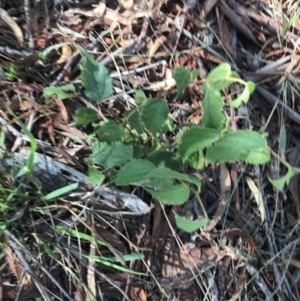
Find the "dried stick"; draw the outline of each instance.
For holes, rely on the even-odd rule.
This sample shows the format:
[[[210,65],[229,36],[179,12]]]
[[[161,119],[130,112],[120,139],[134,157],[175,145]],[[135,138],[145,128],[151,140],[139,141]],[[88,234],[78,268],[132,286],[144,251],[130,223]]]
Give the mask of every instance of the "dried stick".
[[[32,49],[34,48],[34,43],[33,38],[31,24],[30,19],[30,5],[29,0],[24,0],[24,9],[26,21],[27,32],[29,41],[29,48]]]
[[[23,47],[24,41],[23,34],[19,26],[18,25],[9,15],[4,9],[0,8],[0,20],[1,20],[7,24],[11,29],[14,33],[21,47]]]

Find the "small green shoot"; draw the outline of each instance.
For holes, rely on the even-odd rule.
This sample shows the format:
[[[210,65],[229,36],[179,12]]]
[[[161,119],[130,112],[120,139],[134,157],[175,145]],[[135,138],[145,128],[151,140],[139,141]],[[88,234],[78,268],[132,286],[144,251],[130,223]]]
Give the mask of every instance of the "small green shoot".
[[[45,60],[50,53],[54,50],[61,48],[65,45],[69,44],[67,43],[60,43],[58,44],[52,45],[48,47],[39,53],[39,57],[41,60]]]
[[[102,173],[96,168],[92,166],[89,166],[88,169],[88,176],[90,180],[90,181],[96,185],[101,185],[105,178],[104,174]]]
[[[45,91],[43,91],[46,102],[46,104],[53,95],[57,95],[58,99],[62,100],[66,99],[70,97],[70,93],[74,94],[75,92],[75,86],[72,84],[69,84],[58,87],[48,87],[43,90]]]
[[[79,51],[84,60],[83,64],[80,66],[81,74],[82,85],[85,89],[85,95],[89,98],[94,101],[101,101],[107,98],[112,95],[113,91],[112,80],[108,72],[107,68],[102,64],[95,61],[92,57],[85,49],[80,46],[77,47]]]
[[[68,193],[78,188],[78,183],[74,183],[58,189],[46,195],[41,198],[42,201],[48,201],[56,198],[60,196]]]
[[[8,71],[4,73],[7,79],[11,81],[17,80],[18,79],[18,75],[16,66],[14,64],[10,63],[8,69]]]
[[[203,228],[208,225],[210,221],[208,218],[204,218],[201,220],[194,220],[190,221],[180,216],[174,211],[173,212],[174,214],[177,227],[184,231],[188,233],[192,233],[196,231],[198,229]]]
[[[89,124],[94,122],[98,120],[99,117],[97,111],[93,110],[95,109],[87,108],[80,108],[75,111],[75,126],[85,125],[89,125]]]
[[[177,88],[177,92],[175,98],[176,101],[188,85],[194,81],[200,73],[200,70],[198,69],[192,72],[191,72],[184,67],[177,67],[176,69],[175,67],[172,75],[176,83]]]

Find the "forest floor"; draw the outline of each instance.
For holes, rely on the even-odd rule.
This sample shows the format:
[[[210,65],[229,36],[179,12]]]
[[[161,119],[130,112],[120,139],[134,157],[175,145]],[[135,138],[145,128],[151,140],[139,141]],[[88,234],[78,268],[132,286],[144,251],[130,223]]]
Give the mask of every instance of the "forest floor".
[[[299,183],[300,125],[300,17],[299,1],[260,0],[148,1],[87,0],[39,1],[0,1],[0,300],[181,300],[300,300],[300,187]],[[205,148],[196,162],[180,160],[180,136],[186,127],[203,127],[208,110],[212,116],[226,117],[229,131],[251,130],[264,135],[272,154],[268,163],[257,165],[234,159],[212,163],[204,157],[209,151]],[[221,89],[222,110],[205,106],[205,83],[211,72],[222,65],[242,80]],[[235,108],[229,105],[241,92],[241,81],[255,85],[253,93]],[[157,178],[145,177],[147,168],[155,169]],[[188,230],[189,221],[199,222],[199,227]],[[224,154],[230,152],[234,144],[224,147]],[[269,179],[281,179],[273,186]],[[163,195],[165,184],[171,189]],[[201,182],[201,192],[194,187]]]

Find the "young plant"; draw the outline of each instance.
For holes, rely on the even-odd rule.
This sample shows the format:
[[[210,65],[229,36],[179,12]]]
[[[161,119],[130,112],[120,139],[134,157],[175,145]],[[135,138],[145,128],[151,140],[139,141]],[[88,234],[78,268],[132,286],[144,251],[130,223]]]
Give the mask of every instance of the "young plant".
[[[184,163],[200,171],[204,166],[205,162],[214,164],[239,160],[252,164],[264,164],[270,160],[270,152],[265,135],[251,130],[243,130],[233,131],[228,127],[229,121],[222,111],[227,105],[237,109],[242,102],[246,103],[255,88],[254,82],[246,82],[239,78],[238,74],[231,70],[230,64],[221,64],[210,73],[204,83],[202,91],[204,95],[202,125],[185,126],[175,143],[171,144],[167,139],[163,139],[163,134],[166,130],[171,131],[175,130],[170,117],[168,106],[164,98],[149,99],[142,91],[136,91],[135,98],[137,107],[126,111],[123,119],[116,121],[97,122],[97,114],[90,108],[84,108],[75,112],[76,125],[86,125],[91,124],[94,128],[94,141],[92,145],[92,155],[86,161],[90,164],[89,173],[93,178],[93,182],[104,181],[104,176],[101,172],[97,172],[97,165],[110,171],[110,178],[119,186],[135,185],[142,187],[157,200],[166,205],[182,205],[190,198],[190,192],[198,194],[202,183],[196,178],[180,172],[180,163]],[[108,74],[108,70],[104,66],[93,59],[87,51],[82,48],[78,47],[84,61],[81,67],[81,79],[85,95],[93,101],[100,102],[111,95],[113,90],[112,81]],[[176,100],[188,85],[198,76],[199,70],[192,72],[183,67],[174,68],[173,76],[177,85]],[[220,92],[233,84],[238,84],[243,87],[242,91],[231,103],[224,103]],[[197,224],[186,223],[180,218],[176,218],[178,227],[187,230],[205,226],[209,221],[204,211],[205,218]],[[273,185],[280,188],[298,169],[288,167],[288,174],[281,180],[272,181]],[[56,93],[62,99],[66,97],[65,91],[74,91],[72,86],[64,89],[45,91],[45,96],[50,97],[52,93]]]

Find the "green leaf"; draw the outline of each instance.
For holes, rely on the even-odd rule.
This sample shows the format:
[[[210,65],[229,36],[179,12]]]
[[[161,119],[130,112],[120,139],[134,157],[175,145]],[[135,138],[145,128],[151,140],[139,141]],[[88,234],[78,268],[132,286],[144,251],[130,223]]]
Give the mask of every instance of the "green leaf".
[[[143,132],[143,124],[142,120],[141,115],[138,111],[134,111],[130,110],[128,112],[127,110],[125,114],[126,118],[126,119],[131,128],[136,130],[137,133],[140,134]]]
[[[242,93],[235,99],[231,102],[230,101],[229,105],[234,108],[238,108],[241,104],[242,102],[247,103],[249,99],[250,95],[248,91],[248,89],[249,88],[245,87]]]
[[[288,184],[291,178],[300,172],[300,169],[298,168],[292,167],[288,165],[287,164],[288,170],[286,174],[286,175],[279,179],[275,180],[269,178],[269,180],[274,187],[279,190],[282,190],[285,184]]]
[[[175,160],[175,155],[173,152],[165,151],[159,151],[147,158],[147,159],[157,166],[157,167],[162,163],[167,167],[173,170],[179,171],[180,167],[180,163],[179,162]]]
[[[223,78],[228,78],[231,74],[231,68],[229,64],[227,63],[223,63],[213,69],[209,74],[207,77],[207,78],[209,81],[222,79]],[[222,88],[218,90],[225,89],[223,88]]]
[[[54,253],[48,245],[46,241],[40,238],[39,238],[42,243],[43,247],[44,247],[45,251],[52,259],[57,260],[58,260],[58,257],[56,253]]]
[[[216,92],[220,91],[226,88],[233,82],[233,78],[229,79],[232,74],[230,65],[227,63],[223,63],[218,66],[211,71],[207,77],[207,78],[203,87],[204,91],[204,93],[207,93],[207,90],[216,90]]]
[[[197,70],[193,70],[191,73],[191,82],[193,82],[200,74],[200,69],[195,69]]]
[[[254,90],[255,88],[255,84],[252,82],[247,82],[242,93],[235,99],[231,102],[230,101],[229,105],[235,108],[238,108],[241,104],[241,102],[247,103],[249,101],[250,95]]]
[[[270,161],[270,151],[267,147],[265,148],[261,148],[263,149],[249,151],[244,157],[242,155],[240,159],[245,161],[246,163],[251,164],[264,164]]]
[[[144,187],[145,188],[154,189],[158,191],[166,190],[169,187],[174,186],[174,180],[169,178],[162,178],[156,177],[158,178],[153,178],[146,180],[140,185]]]
[[[94,109],[88,108],[79,108],[81,109],[77,109],[75,113],[75,122],[76,126],[83,125],[87,125],[99,119],[98,114]]]
[[[6,72],[4,72],[4,74],[8,80],[13,81],[18,79],[18,71],[16,66],[12,63],[10,63],[7,69],[9,70]]]
[[[125,136],[125,132],[123,126],[119,124],[114,121],[108,121],[101,123],[99,128],[95,131],[100,141],[102,142],[112,143],[116,141],[123,141]]]
[[[178,228],[188,233],[192,233],[197,230],[204,227],[209,224],[210,220],[205,218],[204,218],[201,220],[192,220],[194,221],[187,220],[184,218],[180,216],[174,211],[173,211],[175,218],[176,224]]]
[[[168,205],[181,205],[187,202],[189,195],[189,189],[187,185],[183,184],[178,184],[180,185],[176,185],[170,186],[165,189],[161,191],[156,191],[151,189],[145,188],[146,191],[150,193],[153,197],[162,203]]]
[[[6,151],[5,150],[4,144],[6,141],[6,131],[5,127],[2,126],[0,129],[0,160],[2,159],[4,154],[5,154]]]
[[[137,105],[137,106],[141,106],[147,102],[147,98],[144,92],[140,90],[139,90],[135,92],[135,94],[134,98]]]
[[[231,162],[238,159],[243,160],[255,161],[255,159],[260,160],[260,161],[268,157],[267,152],[267,142],[265,138],[260,134],[256,132],[249,130],[241,130],[234,132],[227,132],[218,140],[214,146],[208,147],[207,152],[207,159],[212,163],[219,161],[220,162]],[[250,162],[254,164],[258,164],[261,162]]]
[[[234,71],[232,71],[230,77],[234,79],[239,79],[240,78],[238,73]]]
[[[167,179],[183,181],[193,184],[197,187],[200,192],[201,184],[201,183],[197,178],[181,173],[177,172],[161,165],[157,168],[152,170],[153,171],[149,174],[149,178]]]
[[[94,237],[88,234],[83,233],[76,230],[71,229],[67,229],[62,226],[58,225],[56,226],[55,227],[56,231],[62,234],[63,235],[68,235],[77,239],[85,240],[86,241],[96,243],[100,245],[107,246],[107,243],[104,241]]]
[[[78,188],[78,183],[75,183],[58,189],[46,195],[41,198],[42,201],[48,201],[52,199],[56,198],[64,194],[69,193],[69,192]]]
[[[123,260],[126,262],[126,261],[130,261],[139,260],[145,258],[144,254],[138,253],[134,253],[132,254],[128,254],[122,255]],[[120,262],[120,259],[117,257],[108,257],[100,256],[102,257],[97,256],[99,259],[100,257],[102,261],[103,260],[111,262]],[[145,275],[147,275],[148,274],[143,274]],[[140,273],[142,274],[144,273]]]
[[[237,131],[229,131],[225,133],[224,134],[219,140],[217,143],[218,144],[234,145],[242,149],[249,150],[255,150],[266,147],[267,146],[267,142],[264,136],[260,134],[257,132],[250,130],[241,130]]]
[[[88,160],[101,165],[105,167],[106,168],[112,168],[118,165],[121,165],[125,163],[131,159],[133,154],[133,149],[132,145],[126,145],[121,142],[118,141],[112,145],[108,145],[108,144],[104,142],[100,142],[96,141],[92,146],[93,153],[92,154]]]
[[[183,132],[179,139],[179,152],[184,161],[185,161],[189,158],[191,154],[198,151],[211,145],[218,140],[220,136],[219,132],[213,129],[196,127],[192,127]]]
[[[291,27],[294,26],[294,22],[295,23],[298,18],[299,20],[300,14],[300,9],[296,9],[298,10],[296,12],[290,20],[287,26],[287,30],[290,30]]]
[[[103,181],[105,177],[98,169],[92,166],[89,166],[88,169],[88,176],[91,182],[95,184],[96,185],[100,185]]]
[[[174,129],[174,124],[173,119],[171,115],[168,115],[168,117],[165,123],[162,128],[164,132],[165,131],[168,132],[172,132]]]
[[[200,150],[198,151],[197,151],[192,154],[191,155],[186,162],[186,164],[198,171],[203,169],[204,167],[205,159],[202,151]]]
[[[142,116],[141,114],[142,119],[145,124],[146,128],[148,128],[154,136],[157,133],[161,132],[161,129],[168,117],[169,111],[168,107],[166,103],[163,99],[153,99],[148,101],[148,102],[141,110]]]
[[[219,130],[223,129],[226,123],[226,119],[225,117],[221,112],[222,106],[223,108],[224,103],[222,99],[217,91],[212,89],[208,89],[205,93],[205,96],[203,102],[203,106],[204,114],[202,118],[203,123],[206,128],[209,128]]]
[[[139,272],[134,271],[122,266],[117,265],[112,263],[114,258],[103,257],[101,256],[86,255],[78,252],[77,254],[86,258],[110,267],[123,272],[130,274],[138,275],[143,276],[148,276],[147,274]],[[131,258],[126,255],[123,255],[122,258]],[[128,259],[125,261],[137,260],[138,258],[134,259]],[[71,253],[75,253],[73,249]],[[119,258],[118,261],[120,262]]]
[[[77,46],[84,60],[83,64],[80,67],[81,71],[81,75],[82,85],[85,89],[85,95],[89,98],[94,101],[100,101],[112,95],[113,91],[112,80],[109,74],[108,70],[103,64],[99,63],[93,59],[91,55],[83,48],[81,46]]]
[[[248,88],[249,94],[251,94],[255,91],[255,87],[256,87],[255,83],[251,81],[247,81],[246,84]]]
[[[145,147],[144,147],[140,145],[133,145],[133,150],[134,158],[137,159],[141,158],[145,156]]]
[[[195,74],[191,74],[191,72],[187,69],[184,67],[175,67],[172,75],[176,83],[177,88],[177,92],[175,98],[176,100],[181,95],[184,90],[192,81]]]
[[[54,50],[60,48],[61,48],[68,43],[60,43],[58,44],[52,45],[48,47],[39,53],[39,57],[42,59],[46,59],[48,55],[49,54]]]
[[[33,135],[21,121],[17,121],[18,124],[24,132],[28,137],[31,145],[29,154],[27,158],[26,165],[21,169],[16,177],[18,177],[27,173],[28,173],[32,172],[35,165],[34,161],[34,157],[37,149],[37,143]],[[5,104],[6,109],[10,112],[12,116],[17,117],[14,112],[9,106]]]
[[[122,186],[137,183],[147,179],[152,170],[156,168],[154,164],[146,160],[139,159],[128,163],[121,168],[118,174],[116,181],[116,185]]]
[[[29,168],[27,166],[23,166],[18,172],[16,176],[16,178],[22,177],[23,176],[30,172]]]
[[[43,92],[46,102],[50,99],[52,95],[56,94],[59,99],[62,100],[69,98],[71,96],[66,92],[75,92],[75,86],[72,84],[68,84],[58,87],[46,87]]]

